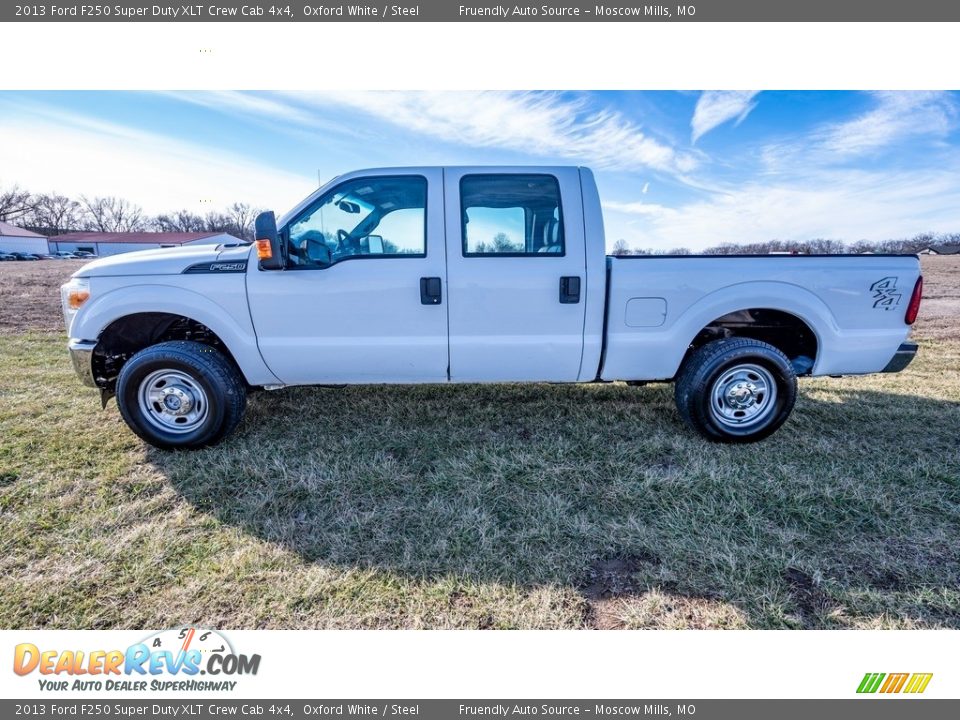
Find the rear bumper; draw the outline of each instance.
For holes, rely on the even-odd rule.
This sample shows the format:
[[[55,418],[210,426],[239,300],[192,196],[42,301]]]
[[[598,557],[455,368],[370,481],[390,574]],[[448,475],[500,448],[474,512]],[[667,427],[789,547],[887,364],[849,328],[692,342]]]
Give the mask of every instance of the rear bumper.
[[[97,387],[94,377],[92,365],[93,353],[97,343],[93,341],[88,341],[72,339],[68,342],[68,347],[74,369],[76,373],[84,385],[91,387]]]
[[[895,373],[904,370],[913,360],[918,350],[918,345],[915,343],[906,342],[901,344],[897,351],[882,371],[884,373]]]

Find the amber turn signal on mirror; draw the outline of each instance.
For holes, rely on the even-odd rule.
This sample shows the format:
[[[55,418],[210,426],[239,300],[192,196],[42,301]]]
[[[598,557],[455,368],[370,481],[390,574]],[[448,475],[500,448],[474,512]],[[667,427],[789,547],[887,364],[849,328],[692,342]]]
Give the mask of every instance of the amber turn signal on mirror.
[[[267,239],[258,239],[256,242],[257,253],[260,260],[272,259],[272,250],[270,241]]]

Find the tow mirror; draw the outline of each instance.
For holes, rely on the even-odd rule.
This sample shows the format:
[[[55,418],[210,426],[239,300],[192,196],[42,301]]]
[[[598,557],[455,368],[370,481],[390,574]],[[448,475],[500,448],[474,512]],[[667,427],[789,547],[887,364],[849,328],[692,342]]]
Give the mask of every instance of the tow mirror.
[[[261,269],[269,270],[282,269],[285,265],[274,212],[270,211],[264,211],[257,216],[255,222],[255,242]]]

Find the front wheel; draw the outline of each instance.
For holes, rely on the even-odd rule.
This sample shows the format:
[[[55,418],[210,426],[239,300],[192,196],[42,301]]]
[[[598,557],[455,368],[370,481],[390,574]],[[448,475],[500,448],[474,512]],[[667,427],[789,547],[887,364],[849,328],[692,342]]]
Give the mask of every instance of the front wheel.
[[[116,392],[118,406],[125,422],[143,440],[161,449],[192,449],[214,444],[231,432],[241,420],[246,405],[246,386],[238,372],[229,360],[214,347],[191,341],[172,341],[158,344],[142,350],[129,359],[120,372]]]
[[[746,338],[731,338],[711,342],[694,351],[683,365],[675,383],[675,400],[682,418],[703,436],[712,441],[738,443],[757,441],[772,434],[787,420],[795,404],[797,389],[796,375],[788,358],[776,348],[766,343]]]

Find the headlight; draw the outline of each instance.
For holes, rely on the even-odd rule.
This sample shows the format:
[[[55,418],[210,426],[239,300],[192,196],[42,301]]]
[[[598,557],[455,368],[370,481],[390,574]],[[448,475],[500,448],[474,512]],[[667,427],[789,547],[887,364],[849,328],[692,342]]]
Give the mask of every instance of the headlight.
[[[67,283],[61,286],[61,298],[66,328],[69,334],[72,321],[80,307],[89,300],[90,294],[90,283],[88,278],[72,278]]]

